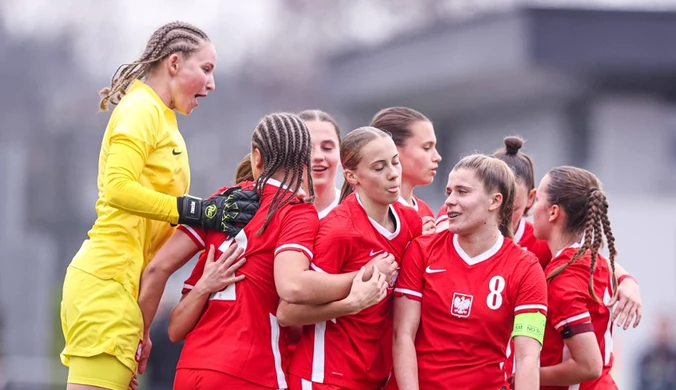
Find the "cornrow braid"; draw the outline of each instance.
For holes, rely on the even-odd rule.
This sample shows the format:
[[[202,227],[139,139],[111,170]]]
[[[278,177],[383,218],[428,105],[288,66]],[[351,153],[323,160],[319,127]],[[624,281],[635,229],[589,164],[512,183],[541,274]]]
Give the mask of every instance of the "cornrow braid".
[[[591,248],[594,231],[594,222],[593,218],[586,217],[585,221],[583,237],[583,243],[572,258],[565,264],[557,268],[548,275],[547,280],[550,280],[557,276],[561,273],[571,264],[581,257]],[[591,202],[588,202],[587,210],[586,215],[590,215],[589,208],[591,206]]]
[[[281,185],[274,194],[265,222],[256,235],[262,234],[277,210],[292,201],[297,194],[303,183],[304,175],[307,175],[309,193],[306,201],[311,202],[314,198],[314,194],[312,180],[309,174],[311,158],[311,145],[309,132],[303,121],[296,114],[284,113],[274,113],[266,116],[260,121],[252,135],[252,149],[259,149],[263,164],[263,169],[255,187],[256,191],[262,196],[264,186],[271,177],[283,169],[284,175]],[[288,190],[282,186],[288,186]]]
[[[612,273],[612,278],[613,296],[617,293],[618,282],[615,273],[615,259],[617,255],[617,251],[615,247],[615,239],[611,227],[608,215],[608,211],[609,205],[606,197],[603,194],[603,211],[601,214],[601,222],[603,227],[603,231],[607,241],[609,256],[609,261]]]
[[[117,105],[125,94],[130,84],[135,80],[145,78],[149,71],[170,55],[177,52],[187,56],[197,51],[202,43],[210,41],[208,36],[199,28],[187,23],[177,21],[166,24],[155,31],[150,38],[142,55],[135,62],[121,65],[113,75],[110,86],[102,89],[99,94],[101,98],[99,105],[100,111],[107,111],[109,104]]]
[[[571,264],[583,256],[589,251],[590,255],[589,283],[588,288],[590,294],[597,302],[601,302],[594,291],[594,273],[597,267],[598,254],[603,245],[604,234],[608,243],[609,251],[609,260],[612,276],[613,295],[617,294],[617,280],[615,276],[615,260],[617,252],[614,244],[615,240],[610,225],[608,214],[608,203],[605,194],[598,188],[599,183],[595,176],[589,172],[578,168],[568,167],[559,167],[549,172],[550,183],[546,191],[551,204],[560,204],[566,212],[567,219],[566,221],[567,229],[572,232],[580,232],[577,227],[585,226],[581,232],[584,238],[581,246],[572,258],[565,264],[557,268],[547,276],[547,280],[551,280],[560,274]]]
[[[599,196],[603,196],[598,190],[592,192],[590,195],[589,204],[590,214],[593,221],[594,236],[592,240],[590,269],[589,288],[590,295],[597,301],[601,302],[593,290],[593,277],[597,262],[599,249],[602,247],[603,241],[603,234],[601,222],[601,216],[603,203]]]

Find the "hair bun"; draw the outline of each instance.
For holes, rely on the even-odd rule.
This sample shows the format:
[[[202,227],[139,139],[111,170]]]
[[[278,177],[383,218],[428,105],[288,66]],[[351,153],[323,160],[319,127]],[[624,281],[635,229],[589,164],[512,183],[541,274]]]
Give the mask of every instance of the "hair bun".
[[[520,137],[514,136],[509,136],[504,139],[505,148],[508,155],[516,155],[519,151],[523,145],[524,141]]]

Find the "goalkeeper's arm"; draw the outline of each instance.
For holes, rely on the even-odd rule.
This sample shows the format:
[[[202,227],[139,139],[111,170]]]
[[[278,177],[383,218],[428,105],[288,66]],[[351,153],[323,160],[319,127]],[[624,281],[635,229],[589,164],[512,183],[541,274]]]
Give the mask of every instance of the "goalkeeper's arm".
[[[233,224],[243,225],[250,220],[258,206],[258,198],[249,192],[237,200],[243,204],[238,204],[232,200],[227,202],[217,197],[207,200],[187,196],[183,197],[176,197],[155,191],[141,185],[138,180],[145,165],[145,146],[130,138],[124,137],[118,137],[110,144],[107,162],[107,166],[103,179],[103,198],[112,206],[138,216],[154,220],[166,221],[172,224],[184,224],[200,226],[206,229],[215,229],[231,234],[234,230],[238,232],[241,227],[233,229]],[[234,204],[243,207],[246,212],[242,212],[227,209]]]

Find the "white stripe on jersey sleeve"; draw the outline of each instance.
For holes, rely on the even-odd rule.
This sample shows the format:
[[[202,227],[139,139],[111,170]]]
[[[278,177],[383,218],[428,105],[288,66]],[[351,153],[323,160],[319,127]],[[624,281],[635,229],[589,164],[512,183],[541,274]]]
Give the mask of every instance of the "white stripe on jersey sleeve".
[[[423,297],[422,293],[414,291],[409,289],[401,288],[396,288],[395,287],[394,292],[398,292],[404,294],[415,296],[421,298]]]
[[[193,228],[187,225],[181,225],[183,228],[190,232],[193,237],[199,241],[202,247],[201,249],[204,249],[205,247],[205,243],[203,239],[197,233]]]
[[[185,283],[183,286],[184,289],[188,290],[192,290],[194,287],[195,286]]]
[[[524,310],[534,309],[538,309],[542,310],[546,313],[548,308],[544,305],[534,304],[528,304],[526,305],[522,305],[515,307],[514,311],[516,312]]]
[[[586,312],[581,314],[569,317],[569,318],[563,320],[554,326],[557,330],[561,327],[572,322],[585,318],[590,318],[590,316],[589,312]]]
[[[442,215],[438,217],[435,222],[435,225],[437,225],[442,222],[448,220],[448,216],[446,215]]]
[[[311,261],[313,258],[313,253],[307,248],[301,245],[297,244],[283,244],[276,249],[274,253],[275,257],[280,251],[283,251],[291,248],[295,249],[299,249],[305,253]]]

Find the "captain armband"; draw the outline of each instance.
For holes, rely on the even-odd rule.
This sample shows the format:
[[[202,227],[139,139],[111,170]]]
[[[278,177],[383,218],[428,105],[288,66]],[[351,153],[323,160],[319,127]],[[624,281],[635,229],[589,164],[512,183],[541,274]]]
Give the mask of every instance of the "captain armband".
[[[514,323],[514,328],[512,333],[512,337],[523,336],[537,340],[542,345],[545,330],[546,316],[539,312],[534,313],[522,313],[515,316]]]

